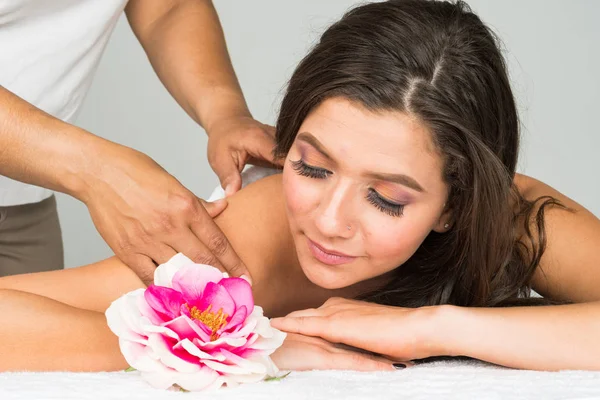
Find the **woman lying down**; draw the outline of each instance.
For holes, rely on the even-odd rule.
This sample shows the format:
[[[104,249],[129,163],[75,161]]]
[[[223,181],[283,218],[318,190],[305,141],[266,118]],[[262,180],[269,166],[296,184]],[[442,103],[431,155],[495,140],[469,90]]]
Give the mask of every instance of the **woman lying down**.
[[[282,346],[271,359],[282,369],[336,368],[377,370],[399,368],[413,360],[436,356],[467,356],[514,368],[547,370],[600,368],[600,221],[578,204],[544,184],[516,173],[520,126],[503,58],[494,35],[464,3],[407,0],[380,2],[357,7],[331,26],[297,67],[290,81],[277,122],[276,154],[286,160],[282,173],[259,179],[229,199],[229,207],[215,219],[252,273],[254,300],[272,320],[273,326],[289,333]],[[128,292],[146,287],[130,269],[114,257],[81,268],[0,278],[0,371],[100,371],[121,370],[128,367],[104,314],[111,302]],[[531,289],[544,297],[529,298]],[[331,343],[342,343],[351,347],[339,348]]]

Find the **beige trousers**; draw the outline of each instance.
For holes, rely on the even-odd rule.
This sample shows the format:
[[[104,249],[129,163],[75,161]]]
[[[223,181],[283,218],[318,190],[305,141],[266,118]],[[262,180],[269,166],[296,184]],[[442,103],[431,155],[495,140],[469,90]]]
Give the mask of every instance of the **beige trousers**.
[[[5,276],[33,272],[56,270],[64,267],[63,247],[60,227],[57,210],[56,200],[54,196],[37,203],[13,206],[0,206],[0,276]]]

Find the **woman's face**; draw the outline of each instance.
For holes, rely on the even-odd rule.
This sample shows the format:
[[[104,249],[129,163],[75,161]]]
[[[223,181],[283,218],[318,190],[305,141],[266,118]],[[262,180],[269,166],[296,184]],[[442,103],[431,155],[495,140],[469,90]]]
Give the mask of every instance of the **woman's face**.
[[[283,185],[289,222],[300,264],[307,277],[318,286],[331,289],[344,287],[381,275],[394,269],[411,257],[431,230],[443,231],[447,216],[443,215],[448,189],[442,178],[442,159],[435,149],[428,130],[416,119],[400,112],[372,112],[357,104],[341,98],[333,98],[325,101],[310,113],[303,123],[286,159],[283,174]]]

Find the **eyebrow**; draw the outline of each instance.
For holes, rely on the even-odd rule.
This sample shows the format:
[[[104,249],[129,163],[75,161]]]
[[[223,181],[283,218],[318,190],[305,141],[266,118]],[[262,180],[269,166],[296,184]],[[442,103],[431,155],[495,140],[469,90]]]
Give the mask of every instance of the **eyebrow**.
[[[308,132],[302,132],[297,135],[297,139],[305,142],[309,144],[313,147],[327,159],[331,161],[334,161],[332,157],[324,150],[324,146],[320,143],[320,141],[311,134]]]
[[[413,178],[407,175],[403,174],[375,173],[369,173],[365,175],[374,179],[396,183],[410,188],[421,193],[425,192],[422,186]],[[336,161],[325,151],[323,146],[318,139],[308,132],[302,132],[297,135],[297,139],[305,142],[309,144],[313,147],[327,159],[334,162]]]

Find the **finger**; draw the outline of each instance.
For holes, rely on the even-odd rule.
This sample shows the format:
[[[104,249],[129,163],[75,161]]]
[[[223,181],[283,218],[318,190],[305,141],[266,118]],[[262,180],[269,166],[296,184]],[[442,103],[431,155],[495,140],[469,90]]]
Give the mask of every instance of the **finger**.
[[[225,268],[216,256],[211,252],[209,248],[202,243],[194,234],[190,229],[188,229],[171,239],[172,241],[171,246],[178,252],[183,254],[194,262],[200,264],[204,264],[212,266],[224,272],[227,272]]]
[[[244,275],[251,282],[251,275],[243,262],[239,257],[232,247],[224,234],[212,219],[205,212],[205,217],[198,221],[192,223],[190,227],[195,236],[200,240],[221,263],[225,271],[233,277],[240,277]]]
[[[241,189],[242,185],[242,180],[240,171],[236,171],[232,172],[231,175],[225,178],[222,184],[225,192],[225,196],[228,197],[232,195]]]
[[[279,163],[279,160],[276,160],[273,153],[273,150],[275,146],[275,142],[271,136],[263,134],[255,136],[245,149],[250,156],[254,159],[253,163],[256,164],[260,160],[266,161],[271,165]]]
[[[338,370],[369,371],[392,371],[396,369],[391,361],[381,357],[352,352],[333,354],[329,357],[328,366],[329,369]]]
[[[301,316],[299,317],[290,317],[278,318],[271,320],[271,325],[277,329],[287,332],[311,336],[321,337],[334,342],[330,328],[329,319],[325,317],[315,316]]]
[[[283,318],[294,318],[300,317],[319,316],[323,316],[321,309],[311,308],[309,309],[298,310],[290,313],[284,317]],[[282,319],[282,318],[278,318],[278,319]]]
[[[225,156],[217,159],[213,164],[213,168],[219,179],[221,186],[225,191],[226,196],[229,196],[239,190],[242,186],[241,171],[244,166],[244,162],[240,167],[239,163],[230,156]]]
[[[213,202],[208,202],[200,198],[198,198],[202,205],[205,209],[210,217],[213,218],[217,217],[220,213],[226,209],[228,205],[228,201],[225,199],[220,199]]]
[[[163,264],[170,260],[174,256],[178,253],[171,246],[161,243],[153,243],[150,251],[148,251],[146,255],[157,265]]]
[[[155,263],[147,256],[140,254],[134,254],[123,258],[119,257],[131,270],[133,270],[143,283],[148,286],[154,282],[154,273],[157,267]]]

